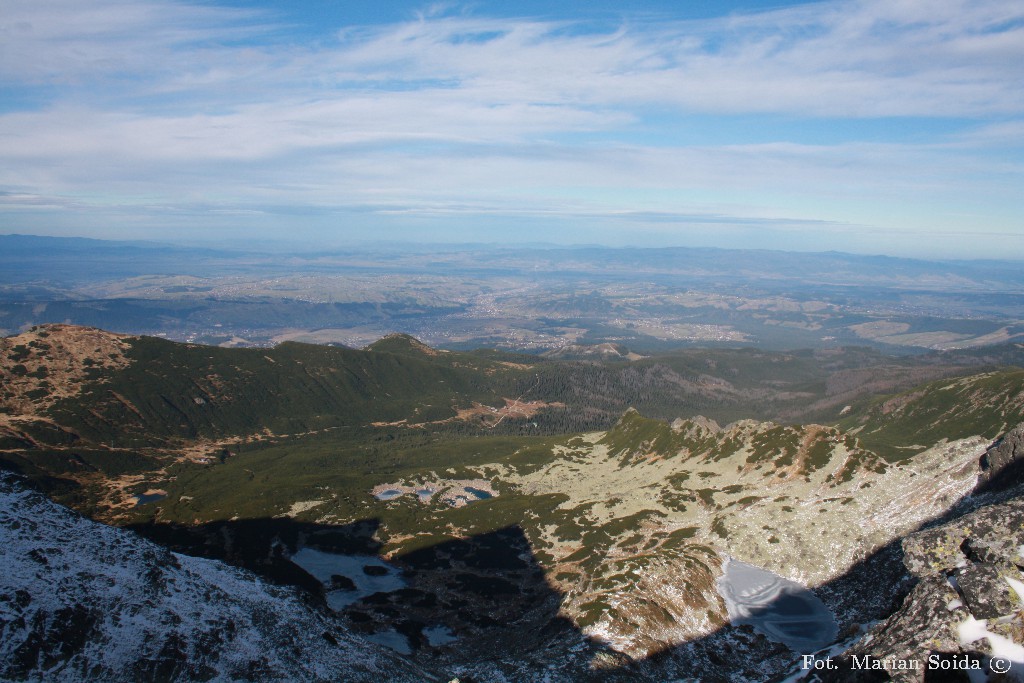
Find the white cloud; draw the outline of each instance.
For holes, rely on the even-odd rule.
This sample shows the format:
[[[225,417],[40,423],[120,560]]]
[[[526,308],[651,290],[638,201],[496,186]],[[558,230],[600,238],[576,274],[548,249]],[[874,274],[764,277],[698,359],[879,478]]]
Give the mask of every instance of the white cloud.
[[[1021,112],[1024,102],[1020,64],[1024,58],[1024,11],[1015,0],[980,0],[976,2],[899,2],[876,0],[805,5],[795,9],[697,22],[631,23],[610,34],[575,33],[571,23],[424,14],[419,20],[381,27],[339,30],[337,42],[307,48],[282,42],[234,45],[240,37],[254,38],[261,28],[254,13],[167,2],[110,0],[86,3],[66,0],[27,3],[6,1],[3,14],[4,56],[0,72],[9,82],[64,81],[73,78],[124,78],[125,93],[190,90],[201,108],[204,98],[219,102],[219,89],[228,84],[231,96],[258,94],[272,101],[279,92],[334,100],[366,86],[384,93],[399,83],[417,91],[450,91],[490,105],[520,103],[589,107],[665,104],[687,110],[810,113],[826,115],[946,115]]]
[[[85,85],[103,80],[171,72],[174,64],[189,63],[210,55],[205,46],[254,36],[261,32],[255,21],[258,17],[256,13],[219,9],[206,5],[178,3],[156,0],[100,0],[96,2],[82,2],[75,0],[3,0],[0,4],[0,77],[10,82],[34,84]],[[195,50],[195,55],[190,58],[183,49]]]
[[[0,1],[0,84],[20,93],[28,105],[0,113],[0,189],[11,193],[0,205],[13,206],[17,195],[41,198],[19,206],[135,207],[141,212],[177,206],[228,213],[307,207],[519,215],[705,215],[863,223],[869,212],[849,208],[857,202],[898,208],[920,225],[944,202],[965,205],[979,197],[1005,208],[1024,173],[1021,160],[987,155],[1020,135],[1024,109],[1024,10],[1018,0],[869,0],[823,3],[704,21],[630,21],[607,33],[586,32],[570,22],[493,19],[431,6],[414,21],[374,27],[339,27],[336,39],[301,45],[265,14],[162,0]],[[757,115],[767,112],[826,131],[823,118],[922,117],[923,140],[869,144],[839,137],[809,142],[796,138],[761,144],[682,144],[671,142],[672,128],[702,126],[691,114]],[[937,139],[926,132],[928,117],[968,117],[974,129]],[[634,142],[638,130],[648,135],[648,144]]]

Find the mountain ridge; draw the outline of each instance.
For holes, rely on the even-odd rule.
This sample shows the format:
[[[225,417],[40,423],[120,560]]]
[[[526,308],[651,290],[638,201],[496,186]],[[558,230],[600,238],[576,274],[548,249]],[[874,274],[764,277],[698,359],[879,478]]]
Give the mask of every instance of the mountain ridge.
[[[433,351],[406,334],[383,339],[379,348],[356,350],[288,342],[272,349],[227,349],[50,325],[4,340],[2,371],[25,381],[4,384],[0,463],[29,474],[55,496],[98,518],[127,525],[186,552],[215,557],[306,587],[316,600],[343,589],[350,576],[320,580],[295,563],[304,548],[323,554],[359,552],[402,573],[406,587],[341,601],[332,619],[408,650],[424,665],[437,654],[451,671],[488,678],[541,666],[541,650],[553,648],[567,668],[552,680],[580,680],[583,660],[606,658],[609,671],[663,680],[686,663],[714,642],[743,643],[741,651],[771,660],[774,672],[793,653],[764,634],[731,624],[719,586],[728,556],[820,592],[847,631],[902,595],[909,579],[890,564],[882,573],[856,574],[862,564],[887,554],[905,536],[957,509],[977,491],[978,482],[1016,476],[1012,433],[993,446],[1006,425],[1024,422],[1024,378],[1019,369],[991,370],[940,379],[831,411],[834,422],[776,421],[738,413],[773,397],[783,406],[828,393],[827,379],[862,360],[835,354],[710,351],[636,360],[515,362],[499,355]],[[522,658],[511,657],[500,645],[517,629],[544,634]],[[460,641],[457,650],[429,650],[427,631],[444,626]],[[47,384],[84,376],[71,392],[52,397]],[[705,417],[692,408],[728,401],[736,408]],[[556,419],[590,419],[601,428],[577,429]],[[890,577],[862,606],[873,575]],[[937,417],[951,411],[957,418],[945,431]],[[876,449],[871,438],[900,456]]]

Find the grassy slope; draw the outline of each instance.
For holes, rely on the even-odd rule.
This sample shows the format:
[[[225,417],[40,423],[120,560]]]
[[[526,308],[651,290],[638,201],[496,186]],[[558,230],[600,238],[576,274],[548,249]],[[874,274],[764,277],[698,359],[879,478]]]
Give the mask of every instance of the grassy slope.
[[[269,430],[280,435],[401,420],[418,423],[448,419],[475,401],[498,407],[509,397],[564,403],[564,409],[548,409],[532,419],[544,433],[567,433],[609,428],[629,406],[660,420],[704,414],[722,423],[744,418],[804,421],[800,407],[814,406],[822,417],[839,412],[835,404],[861,392],[912,387],[918,370],[887,383],[893,361],[863,348],[824,352],[769,353],[753,350],[684,350],[632,362],[560,362],[535,360],[531,365],[494,354],[437,352],[404,335],[392,335],[361,351],[288,342],[272,349],[230,349],[174,343],[155,338],[127,337],[127,367],[84,366],[81,393],[59,401],[44,413],[88,442],[126,448],[163,444],[169,440],[231,437]],[[42,444],[59,447],[53,428],[39,422],[30,428],[32,436]],[[4,447],[17,448],[20,442],[10,435]],[[3,359],[17,368],[20,356]],[[47,393],[45,377],[35,391]],[[45,360],[51,365],[63,362],[59,357]],[[845,372],[847,378],[841,383],[832,380]]]
[[[407,418],[442,419],[454,416],[453,404],[466,405],[472,400],[497,402],[512,377],[523,371],[466,356],[363,351],[286,342],[273,349],[227,349],[179,344],[151,338],[135,338],[127,355],[134,362],[126,368],[96,376],[107,381],[86,386],[81,396],[59,402],[48,413],[89,441],[120,445],[144,445],[170,438],[215,438],[248,434],[268,429],[276,433],[299,433],[331,427],[364,425],[372,421],[393,421]],[[485,372],[488,382],[479,381]]]
[[[721,421],[741,416],[762,418],[774,408],[826,395],[828,374],[857,367],[869,379],[878,354],[861,348],[829,353],[768,353],[752,350],[682,351],[630,363],[565,363],[540,360],[530,367],[495,354],[437,352],[404,335],[392,335],[361,351],[288,342],[273,349],[226,349],[175,343],[153,338],[129,338],[128,367],[95,369],[79,396],[58,401],[47,414],[82,437],[78,444],[55,443],[6,455],[37,475],[96,470],[110,477],[156,469],[158,463],[136,453],[147,448],[199,439],[239,439],[230,449],[241,454],[231,459],[211,451],[213,465],[174,470],[176,495],[193,495],[194,501],[177,512],[169,505],[164,513],[174,520],[282,514],[293,501],[315,499],[318,486],[327,486],[344,496],[365,496],[370,486],[432,468],[455,469],[487,463],[538,466],[551,458],[551,445],[564,436],[516,437],[512,433],[567,434],[608,426],[631,404],[659,419],[707,413]],[[842,423],[844,430],[860,428],[861,444],[892,459],[913,451],[904,447],[975,434],[993,436],[1021,420],[1023,370],[1011,370],[960,380],[942,380],[902,395],[862,402]],[[700,430],[674,431],[665,423],[629,414],[606,436],[606,445],[627,463],[634,453],[714,452],[725,458],[740,444],[711,443],[720,437]],[[567,404],[523,420],[507,419],[495,431],[478,422],[410,429],[399,426],[372,427],[371,422],[426,422],[446,419],[476,401],[494,406],[515,395]],[[755,448],[784,463],[795,451],[800,432],[781,426],[760,436]],[[270,444],[242,444],[240,437],[268,430],[278,435]],[[355,515],[355,508],[338,503],[338,516]],[[476,508],[507,506],[504,500]]]
[[[859,429],[858,436],[865,446],[892,460],[903,458],[943,439],[953,440],[976,434],[994,438],[1024,420],[1024,370],[1015,368],[955,379],[939,380],[893,396],[876,397],[866,401],[839,425],[846,429]]]

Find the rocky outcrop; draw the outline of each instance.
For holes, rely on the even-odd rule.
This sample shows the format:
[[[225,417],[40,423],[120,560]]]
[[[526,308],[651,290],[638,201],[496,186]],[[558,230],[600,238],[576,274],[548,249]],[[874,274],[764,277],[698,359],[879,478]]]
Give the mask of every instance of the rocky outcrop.
[[[1024,480],[1024,423],[1006,433],[981,459],[980,463],[981,469],[977,488],[978,492],[999,491],[1004,490]]]
[[[865,635],[839,658],[830,662],[838,669],[818,674],[827,682],[878,680],[909,681],[950,680],[1024,680],[1024,601],[1024,576],[1020,571],[1024,564],[1024,500],[1014,499],[1000,504],[986,505],[951,522],[913,534],[903,539],[904,565],[917,582],[898,611]]]

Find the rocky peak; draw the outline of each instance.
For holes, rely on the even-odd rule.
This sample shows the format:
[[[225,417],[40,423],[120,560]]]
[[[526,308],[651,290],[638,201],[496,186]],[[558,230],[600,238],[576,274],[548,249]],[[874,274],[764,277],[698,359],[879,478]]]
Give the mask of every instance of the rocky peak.
[[[392,333],[367,346],[366,350],[377,352],[400,354],[412,354],[432,356],[436,356],[444,352],[428,346],[411,335],[403,333]]]
[[[698,415],[688,419],[676,418],[671,424],[672,430],[678,433],[687,432],[692,432],[710,434],[717,434],[722,431],[722,427],[714,420],[701,415]]]
[[[1018,549],[1024,540],[1024,501],[1015,500],[1004,504],[986,506],[958,520],[911,535],[903,540],[904,564],[917,582],[898,611],[871,630],[836,662],[838,669],[824,677],[826,681],[863,681],[866,672],[855,663],[864,661],[919,662],[920,671],[891,672],[893,681],[929,681],[927,665],[933,656],[939,661],[982,662],[976,673],[984,680],[1021,680],[1017,678],[985,679],[988,657],[1003,656],[1014,662],[1013,668],[1024,666],[1020,656],[1024,651],[1019,644],[1024,633],[1021,598],[1015,591],[1024,579],[1020,571],[1024,561]]]

